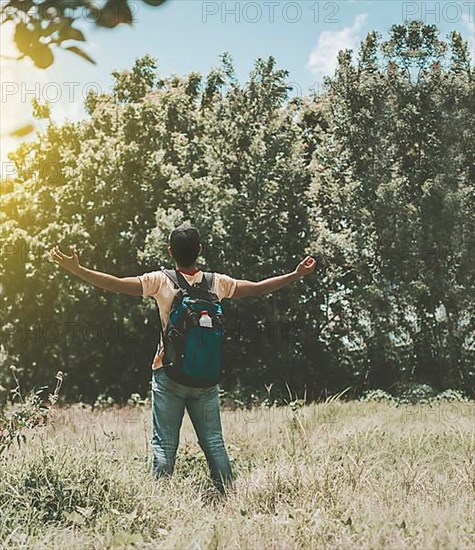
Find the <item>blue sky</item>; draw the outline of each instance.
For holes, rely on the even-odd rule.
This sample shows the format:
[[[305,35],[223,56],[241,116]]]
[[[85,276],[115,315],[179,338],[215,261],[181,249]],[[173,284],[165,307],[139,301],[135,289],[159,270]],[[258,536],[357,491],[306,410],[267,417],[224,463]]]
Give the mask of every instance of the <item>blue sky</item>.
[[[82,105],[85,86],[89,86],[106,91],[111,85],[110,71],[130,68],[136,58],[148,53],[158,58],[160,75],[185,74],[195,70],[204,74],[219,63],[219,55],[226,51],[232,55],[239,80],[245,80],[256,58],[274,55],[279,66],[290,71],[289,82],[293,83],[297,93],[307,93],[312,86],[318,86],[324,74],[331,74],[334,69],[338,50],[344,48],[356,48],[367,33],[375,28],[386,37],[391,25],[408,19],[420,19],[439,26],[443,38],[452,29],[460,30],[474,49],[475,1],[437,1],[425,2],[390,0],[353,0],[331,1],[302,0],[293,2],[285,0],[235,1],[168,0],[164,6],[157,8],[148,7],[139,0],[131,0],[135,21],[132,27],[122,25],[113,30],[98,29],[83,20],[80,24],[88,40],[84,48],[96,61],[98,65],[92,65],[68,52],[59,52],[54,66],[46,71],[35,70],[29,61],[17,63],[2,62],[2,134],[27,121],[31,114],[31,100],[34,94],[42,101],[51,100],[54,117],[58,122],[67,118],[75,120],[84,116]],[[7,31],[2,28],[2,53],[12,53],[12,44]],[[8,151],[15,146],[15,141],[2,139],[2,163]],[[5,94],[5,83],[14,82]]]

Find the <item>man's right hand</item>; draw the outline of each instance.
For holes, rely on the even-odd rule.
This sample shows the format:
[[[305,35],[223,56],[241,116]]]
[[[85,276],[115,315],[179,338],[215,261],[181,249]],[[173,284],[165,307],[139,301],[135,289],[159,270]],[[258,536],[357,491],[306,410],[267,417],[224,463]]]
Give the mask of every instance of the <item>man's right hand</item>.
[[[254,297],[272,293],[286,286],[290,283],[314,272],[316,261],[314,258],[307,256],[297,267],[292,273],[266,279],[259,282],[255,282],[244,280],[238,280],[235,291],[231,298],[236,299],[253,296]]]
[[[74,274],[78,274],[80,269],[79,258],[74,247],[70,246],[71,256],[67,256],[61,252],[58,246],[54,246],[50,251],[50,256],[53,260],[57,264],[64,269]]]

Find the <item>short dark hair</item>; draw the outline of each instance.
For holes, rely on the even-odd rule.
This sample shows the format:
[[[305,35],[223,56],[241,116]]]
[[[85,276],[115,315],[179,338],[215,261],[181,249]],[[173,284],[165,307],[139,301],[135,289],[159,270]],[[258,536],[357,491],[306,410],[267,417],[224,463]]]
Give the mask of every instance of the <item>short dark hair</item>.
[[[182,224],[171,232],[169,240],[172,255],[179,267],[186,267],[194,264],[199,255],[201,242],[200,236],[198,230],[193,226],[189,224]]]

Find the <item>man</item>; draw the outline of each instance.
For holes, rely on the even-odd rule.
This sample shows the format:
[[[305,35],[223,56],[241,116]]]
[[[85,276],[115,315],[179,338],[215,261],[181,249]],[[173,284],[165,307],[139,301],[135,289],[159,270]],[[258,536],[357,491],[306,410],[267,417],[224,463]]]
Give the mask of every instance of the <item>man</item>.
[[[179,441],[179,435],[185,408],[191,419],[201,447],[205,454],[215,486],[222,492],[232,479],[229,459],[223,442],[218,387],[217,383],[207,387],[192,387],[173,380],[167,372],[167,365],[163,365],[165,350],[160,341],[152,366],[152,425],[153,471],[155,475],[172,474]],[[150,296],[157,300],[163,331],[167,326],[172,305],[177,289],[170,278],[162,271],[149,272],[139,276],[122,278],[88,269],[80,265],[77,253],[72,248],[72,256],[65,256],[56,245],[50,252],[52,259],[63,268],[94,286],[109,291],[134,296]],[[214,273],[212,291],[220,300],[241,298],[269,294],[282,288],[292,282],[312,273],[316,263],[313,258],[306,257],[293,272],[257,282],[238,280],[219,273]],[[200,284],[204,274],[196,265],[202,246],[198,231],[194,226],[184,224],[174,230],[170,236],[168,250],[176,265],[176,269],[190,286]]]

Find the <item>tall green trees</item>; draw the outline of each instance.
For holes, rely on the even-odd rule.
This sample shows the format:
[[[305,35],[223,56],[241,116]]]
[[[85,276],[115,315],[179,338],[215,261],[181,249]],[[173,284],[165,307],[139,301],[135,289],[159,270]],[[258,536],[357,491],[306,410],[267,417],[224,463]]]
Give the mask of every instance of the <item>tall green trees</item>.
[[[86,102],[89,118],[77,124],[52,125],[32,144],[22,146],[14,156],[18,178],[4,182],[4,206],[2,216],[2,380],[7,377],[10,363],[23,368],[26,382],[40,386],[60,369],[69,373],[64,386],[70,398],[93,397],[103,391],[124,396],[147,387],[150,364],[158,335],[157,313],[150,301],[104,293],[57,271],[43,256],[52,244],[76,244],[85,265],[120,275],[140,274],[169,264],[165,242],[172,227],[186,220],[197,225],[206,239],[201,260],[205,268],[255,280],[291,269],[306,252],[315,255],[320,265],[314,277],[269,297],[228,304],[225,383],[259,387],[271,382],[308,390],[310,397],[350,386],[357,392],[368,385],[385,387],[403,380],[425,381],[437,386],[473,386],[474,342],[474,90],[473,73],[463,39],[455,32],[447,43],[439,41],[435,28],[414,23],[393,28],[388,42],[371,32],[363,43],[355,63],[350,52],[340,53],[338,68],[321,95],[288,101],[287,73],[272,58],[257,61],[247,83],[238,83],[229,55],[205,77],[195,73],[182,77],[161,78],[149,56],[138,60],[131,71],[115,74],[115,89],[110,95],[89,95]],[[48,118],[48,109],[36,106],[36,115]]]
[[[475,183],[474,174],[475,112],[473,71],[468,61],[467,46],[456,32],[452,34],[448,43],[439,42],[435,28],[415,22],[404,26],[393,26],[389,41],[382,43],[376,33],[371,33],[362,44],[356,65],[352,64],[350,52],[341,53],[335,77],[328,80],[328,126],[323,132],[317,124],[314,134],[321,137],[314,153],[310,194],[315,240],[330,257],[332,282],[328,289],[328,306],[336,334],[341,333],[349,353],[333,353],[337,365],[344,356],[344,363],[364,379],[380,385],[403,379],[423,380],[439,387],[460,380],[470,387],[474,376],[473,358],[474,308],[473,294],[474,274],[473,240]]]

